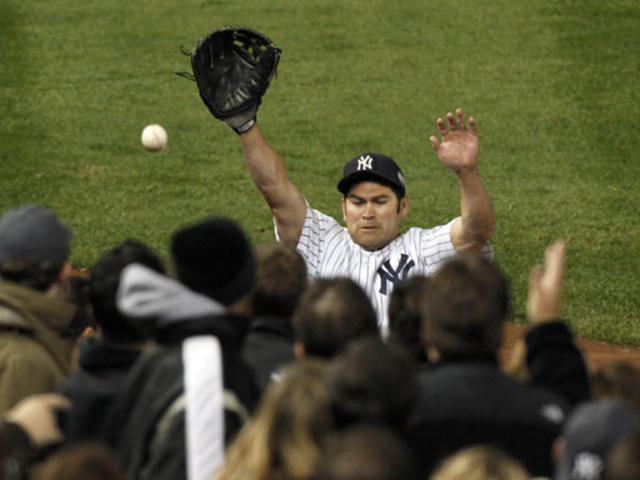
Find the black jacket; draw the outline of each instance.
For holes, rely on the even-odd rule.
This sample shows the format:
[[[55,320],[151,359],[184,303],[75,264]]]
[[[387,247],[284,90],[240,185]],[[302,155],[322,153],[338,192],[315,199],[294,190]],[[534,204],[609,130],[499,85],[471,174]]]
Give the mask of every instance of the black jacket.
[[[0,479],[21,480],[27,480],[29,477],[29,468],[36,455],[36,449],[26,431],[16,424],[8,421],[0,421]]]
[[[132,479],[177,480],[186,478],[185,414],[182,351],[182,341],[190,336],[212,335],[218,338],[222,351],[224,393],[235,400],[225,406],[225,442],[231,441],[253,410],[258,397],[258,393],[253,372],[243,361],[240,354],[247,326],[247,319],[240,317],[223,315],[215,317],[205,317],[173,324],[156,332],[155,337],[159,344],[142,355],[127,378],[120,396],[114,405],[109,421],[112,429],[108,436],[109,442],[118,454],[127,477]]]
[[[527,349],[527,365],[530,377],[528,384],[521,383],[501,373],[494,357],[469,357],[443,358],[439,364],[419,375],[420,395],[409,429],[409,438],[417,460],[426,476],[447,456],[466,446],[482,443],[498,447],[522,462],[532,475],[551,477],[552,473],[551,445],[560,432],[563,423],[573,406],[590,398],[587,370],[581,352],[574,342],[571,330],[561,320],[534,326],[525,338]]]
[[[526,349],[526,361],[531,385],[546,389],[560,395],[572,408],[591,398],[589,378],[587,368],[581,351],[575,343],[571,329],[563,321],[555,321],[537,325],[528,332],[525,337]]]
[[[544,390],[523,384],[501,373],[494,358],[446,358],[428,372],[419,375],[420,394],[415,411],[410,421],[408,438],[424,478],[433,471],[442,460],[464,447],[476,444],[490,444],[520,460],[533,476],[552,476],[551,446],[555,438],[560,434],[562,423],[570,408],[560,397]]]
[[[276,316],[262,316],[252,320],[243,351],[243,356],[255,372],[258,385],[261,391],[266,388],[280,368],[294,361],[295,357],[293,347],[294,339],[293,328],[289,319]]]
[[[65,435],[65,444],[89,440],[98,440],[104,438],[107,418],[107,414],[125,379],[142,350],[102,339],[89,338],[82,342],[79,359],[79,367],[61,387],[59,392],[69,397],[73,405],[72,410],[61,416],[61,427]]]

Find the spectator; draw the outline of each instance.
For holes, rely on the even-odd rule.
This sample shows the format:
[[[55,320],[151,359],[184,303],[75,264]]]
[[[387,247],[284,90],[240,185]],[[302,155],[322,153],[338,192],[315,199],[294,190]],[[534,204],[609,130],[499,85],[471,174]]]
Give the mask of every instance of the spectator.
[[[565,247],[563,242],[559,241],[545,250],[546,269],[538,265],[531,270],[527,307],[527,318],[532,326],[523,338],[515,344],[513,354],[505,370],[512,376],[533,386],[550,390],[559,395],[572,408],[591,398],[590,383],[586,366],[581,352],[574,342],[572,333],[568,326],[560,320],[560,310],[564,264]]]
[[[591,383],[594,399],[607,398],[615,398],[630,404],[640,415],[640,369],[633,364],[623,360],[617,360],[608,363],[597,368],[592,372],[591,379]]]
[[[557,441],[553,449],[557,459],[554,480],[598,480],[608,478],[605,469],[605,462],[608,454],[618,441],[638,430],[640,424],[637,416],[631,407],[614,399],[604,399],[584,403],[576,408],[569,417],[563,429],[561,437]]]
[[[172,243],[173,260],[181,280],[202,293],[195,292],[184,285],[139,265],[129,265],[123,272],[118,295],[118,308],[126,315],[149,325],[157,346],[142,355],[125,381],[122,393],[115,403],[110,423],[116,431],[109,436],[116,447],[128,478],[163,480],[196,479],[209,478],[222,463],[225,443],[229,443],[250,415],[258,398],[258,392],[253,372],[241,358],[241,350],[249,319],[241,314],[248,310],[248,300],[254,285],[254,258],[252,248],[242,229],[233,221],[223,218],[211,218],[176,232]]]
[[[296,354],[299,358],[306,356],[315,356],[323,358],[331,358],[347,345],[351,340],[363,336],[379,336],[375,312],[365,292],[353,280],[346,278],[321,278],[315,280],[307,289],[301,298],[298,307],[294,313],[293,320],[296,341],[294,346]]]
[[[607,480],[636,480],[640,479],[640,431],[637,431],[615,442],[614,446],[610,450],[606,458],[605,467]]]
[[[83,443],[67,447],[54,454],[43,463],[34,469],[33,480],[125,480],[115,457],[103,444]]]
[[[193,291],[209,297],[225,306],[229,312],[246,317],[250,316],[250,305],[252,290],[255,285],[255,258],[252,247],[241,228],[233,220],[220,217],[213,217],[181,229],[174,233],[171,242],[171,257],[177,279]]]
[[[416,475],[409,450],[403,440],[391,431],[380,426],[368,425],[363,424],[352,427],[331,436],[327,442],[318,469],[312,480],[412,480],[420,478]]]
[[[321,360],[307,359],[286,367],[281,381],[272,383],[267,388],[254,417],[243,429],[229,449],[227,460],[221,472],[215,476],[216,480],[246,479],[257,480],[307,480],[313,471],[320,457],[320,445],[326,436],[332,429],[332,421],[328,406],[328,398],[324,379],[325,365]]]
[[[256,373],[259,388],[263,391],[273,378],[277,378],[279,368],[295,360],[293,348],[294,338],[291,318],[301,296],[307,285],[307,274],[304,259],[294,248],[281,243],[269,243],[259,246],[256,252],[257,260],[257,277],[251,305],[253,317],[243,352],[246,359]]]
[[[71,231],[52,211],[32,205],[6,211],[0,221],[0,412],[12,407],[20,400],[28,395],[54,391],[70,374],[72,367],[72,356],[77,335],[70,330],[78,309],[63,297],[65,281],[71,269],[69,261]]]
[[[424,474],[431,473],[438,463],[461,448],[477,444],[486,444],[501,449],[522,463],[533,475],[548,476],[552,474],[551,447],[570,408],[560,396],[549,390],[521,383],[502,373],[498,368],[497,355],[501,340],[502,324],[509,311],[510,300],[507,280],[497,266],[478,256],[469,255],[451,261],[430,279],[429,290],[423,309],[423,336],[433,368],[419,374],[420,395],[409,429],[411,445]],[[534,269],[529,310],[538,323],[544,320],[544,327],[556,322],[565,245],[558,243],[548,249],[545,270]],[[565,375],[577,375],[586,383],[583,364],[575,371],[564,371]],[[540,358],[536,362],[543,363],[545,351],[541,342],[534,351]],[[574,345],[569,344],[567,356],[576,355],[579,364],[582,358]],[[551,358],[556,358],[553,347]]]
[[[531,478],[520,462],[499,450],[485,445],[479,445],[465,448],[446,459],[430,478],[430,480],[527,480]]]
[[[400,345],[407,349],[419,367],[427,364],[426,352],[421,340],[421,315],[420,308],[423,301],[428,292],[428,277],[422,276],[415,276],[406,279],[395,286],[391,294],[388,313],[390,334],[389,341],[394,344]]]
[[[137,241],[127,240],[105,253],[91,269],[90,284],[90,297],[95,319],[99,328],[96,336],[87,338],[81,344],[78,368],[59,390],[72,400],[74,407],[68,416],[64,416],[65,443],[102,439],[106,430],[107,413],[124,379],[146,344],[149,336],[140,326],[132,322],[116,308],[116,294],[120,281],[121,272],[128,265],[134,263],[145,265],[157,272],[164,273],[165,269],[162,260],[147,246]]]
[[[561,307],[562,285],[564,277],[564,261],[566,250],[564,242],[559,240],[545,250],[545,266],[535,266],[530,273],[527,303],[527,319],[534,327],[525,335],[526,365],[529,382],[533,386],[550,390],[561,396],[570,408],[590,399],[591,395],[587,369],[581,352],[573,340],[573,335],[567,324],[561,321]]]
[[[346,348],[331,361],[327,375],[328,388],[332,413],[336,423],[336,427],[340,429],[363,423],[377,424],[391,429],[399,433],[404,431],[408,417],[414,406],[417,395],[417,384],[414,370],[411,361],[404,352],[386,344],[378,337],[363,337],[352,341]]]

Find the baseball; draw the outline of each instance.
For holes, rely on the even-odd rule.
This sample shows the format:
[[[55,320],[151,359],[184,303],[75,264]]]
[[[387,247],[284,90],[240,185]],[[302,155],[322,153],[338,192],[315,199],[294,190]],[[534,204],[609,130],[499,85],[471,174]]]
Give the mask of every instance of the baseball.
[[[166,130],[160,124],[149,124],[143,130],[141,136],[142,145],[150,152],[160,152],[165,148],[168,137]]]

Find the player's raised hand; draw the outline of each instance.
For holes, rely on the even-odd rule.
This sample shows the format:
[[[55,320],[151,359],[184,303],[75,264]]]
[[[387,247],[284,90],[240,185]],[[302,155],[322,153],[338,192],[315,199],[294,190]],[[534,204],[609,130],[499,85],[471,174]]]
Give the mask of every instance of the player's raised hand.
[[[529,293],[527,303],[527,319],[533,323],[540,323],[559,319],[560,315],[560,304],[564,274],[565,262],[565,254],[566,250],[564,241],[559,240],[545,249],[545,262],[544,266],[537,266],[532,269],[529,281]]]
[[[442,118],[437,118],[437,127],[440,133],[441,139],[435,136],[430,136],[430,141],[440,160],[444,164],[455,171],[459,171],[465,169],[473,168],[477,165],[478,153],[479,148],[478,143],[476,123],[473,117],[468,118],[468,127],[462,111],[459,107],[454,114],[450,112],[446,114],[446,121]]]

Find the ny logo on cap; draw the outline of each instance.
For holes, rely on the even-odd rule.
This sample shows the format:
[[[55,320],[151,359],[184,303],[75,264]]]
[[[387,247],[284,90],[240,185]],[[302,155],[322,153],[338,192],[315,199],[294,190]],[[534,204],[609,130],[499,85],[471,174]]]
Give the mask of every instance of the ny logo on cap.
[[[358,164],[357,169],[358,171],[363,170],[370,170],[373,168],[372,165],[373,158],[369,155],[365,155],[367,156],[361,156],[358,160]]]

